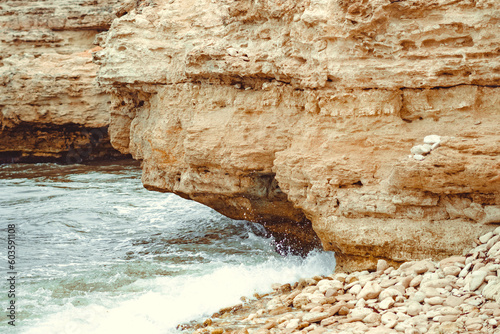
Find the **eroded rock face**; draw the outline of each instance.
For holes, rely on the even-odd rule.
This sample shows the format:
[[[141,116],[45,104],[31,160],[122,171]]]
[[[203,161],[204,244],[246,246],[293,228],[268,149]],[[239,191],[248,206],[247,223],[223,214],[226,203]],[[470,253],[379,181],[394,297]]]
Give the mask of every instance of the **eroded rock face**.
[[[346,270],[373,268],[379,258],[394,263],[416,259],[441,258],[464,251],[476,237],[500,224],[500,133],[500,56],[498,27],[500,8],[498,1],[401,1],[375,0],[353,1],[188,1],[159,1],[139,7],[114,21],[93,60],[100,65],[98,80],[112,95],[111,139],[114,147],[143,161],[143,183],[149,189],[173,192],[210,206],[231,217],[263,222],[277,226],[286,221],[286,232],[302,229],[290,227],[290,222],[311,222],[325,249],[337,251],[339,268]],[[429,135],[438,135],[439,143],[418,157],[410,151]]]
[[[101,32],[108,29],[113,19],[122,14],[127,7],[121,1],[113,0],[85,1],[81,0],[68,2],[60,0],[32,1],[3,1],[0,5],[0,152],[0,162],[31,161],[51,161],[76,162],[89,159],[121,156],[118,152],[111,147],[108,134],[110,97],[100,90],[95,80],[98,66],[92,62],[92,53],[99,49],[95,44],[96,36]]]

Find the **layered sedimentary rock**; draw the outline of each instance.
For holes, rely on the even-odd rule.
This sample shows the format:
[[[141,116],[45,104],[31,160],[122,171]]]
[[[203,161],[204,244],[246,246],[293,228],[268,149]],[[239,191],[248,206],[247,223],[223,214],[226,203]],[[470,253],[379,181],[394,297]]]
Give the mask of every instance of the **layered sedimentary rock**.
[[[109,108],[110,98],[99,89],[96,82],[97,65],[92,62],[92,53],[99,49],[95,44],[95,40],[99,33],[108,29],[113,19],[123,14],[127,6],[116,0],[83,1],[79,0],[70,2],[61,0],[39,1],[3,1],[0,5],[0,162],[23,161],[44,161],[61,160],[67,162],[76,162],[89,159],[120,156],[118,152],[111,147],[107,130],[109,123]]]
[[[240,1],[176,0],[137,5],[131,12],[115,20],[93,57],[100,66],[98,80],[112,96],[111,141],[116,148],[143,161],[143,183],[149,189],[173,192],[206,204],[229,216],[260,222],[313,244],[315,235],[307,228],[310,221],[325,250],[336,251],[339,267],[348,270],[373,267],[379,258],[393,263],[422,258],[438,259],[464,251],[476,237],[500,224],[500,56],[500,4],[496,1],[406,0]],[[425,146],[424,140],[429,134],[439,139]]]

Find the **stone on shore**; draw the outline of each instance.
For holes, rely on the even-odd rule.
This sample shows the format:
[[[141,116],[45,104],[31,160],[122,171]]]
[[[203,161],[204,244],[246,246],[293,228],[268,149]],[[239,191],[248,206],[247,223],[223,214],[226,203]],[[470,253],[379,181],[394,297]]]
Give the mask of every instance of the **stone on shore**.
[[[370,299],[374,299],[378,297],[381,291],[381,288],[379,284],[370,281],[365,284],[365,285],[362,289],[357,295],[357,299],[363,299],[367,300]]]

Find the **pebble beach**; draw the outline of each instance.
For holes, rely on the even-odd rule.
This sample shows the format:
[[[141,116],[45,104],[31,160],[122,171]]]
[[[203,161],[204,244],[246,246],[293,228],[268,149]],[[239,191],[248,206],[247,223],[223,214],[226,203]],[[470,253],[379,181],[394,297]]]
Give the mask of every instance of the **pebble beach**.
[[[430,333],[500,333],[500,244],[500,227],[476,240],[471,250],[462,256],[453,256],[439,261],[423,260],[403,263],[399,268],[390,267],[385,260],[379,260],[376,271],[371,272],[337,273],[327,276],[318,276],[301,280],[292,284],[272,284],[272,292],[264,295],[255,295],[251,298],[242,297],[242,303],[222,309],[201,323],[182,324],[178,327],[187,333],[206,334],[226,333],[251,334],[294,333],[299,334],[344,333],[403,333],[407,334]]]

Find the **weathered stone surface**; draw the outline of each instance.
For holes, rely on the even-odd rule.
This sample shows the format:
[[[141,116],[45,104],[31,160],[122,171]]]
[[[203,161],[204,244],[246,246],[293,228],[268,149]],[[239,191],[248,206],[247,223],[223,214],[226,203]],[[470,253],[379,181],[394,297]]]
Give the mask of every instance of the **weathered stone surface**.
[[[310,312],[303,316],[302,320],[306,322],[313,323],[318,322],[331,316],[332,315],[327,312]]]
[[[496,300],[499,304],[500,302],[500,279],[497,278],[490,281],[488,283],[482,292],[485,297],[489,299]]]
[[[173,192],[210,206],[231,217],[258,221],[285,234],[295,233],[295,238],[314,245],[314,237],[307,227],[310,220],[325,249],[338,252],[338,270],[375,268],[378,259],[386,259],[390,266],[410,259],[441,258],[462,253],[474,239],[494,228],[500,204],[500,146],[498,130],[500,119],[500,68],[498,24],[500,14],[498,1],[339,1],[212,1],[206,0],[174,1],[161,0],[133,10],[116,20],[99,45],[105,49],[94,53],[94,61],[100,65],[98,80],[112,96],[111,136],[114,147],[143,161],[143,182],[148,189]],[[412,146],[432,145],[421,162],[409,156]]]
[[[83,1],[79,0],[69,2],[60,0],[38,1],[18,1],[6,0],[0,4],[0,162],[57,160],[71,163],[90,159],[116,157],[121,155],[111,147],[107,131],[110,115],[109,105],[110,97],[97,87],[96,76],[98,66],[92,62],[92,53],[100,49],[94,43],[96,36],[102,31],[108,29],[112,21],[125,6],[121,1],[113,0]]]

